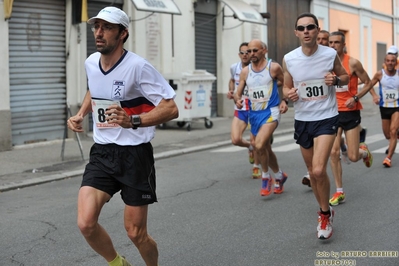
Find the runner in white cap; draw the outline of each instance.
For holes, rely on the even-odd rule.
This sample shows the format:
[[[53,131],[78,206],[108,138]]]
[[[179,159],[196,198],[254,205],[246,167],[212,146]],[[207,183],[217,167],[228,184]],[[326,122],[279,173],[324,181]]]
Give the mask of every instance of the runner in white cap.
[[[119,191],[125,204],[124,213],[124,224],[128,236],[136,246],[147,266],[158,266],[158,251],[156,242],[147,234],[148,205],[157,201],[153,149],[150,142],[154,136],[155,126],[178,117],[178,110],[174,100],[175,92],[157,70],[144,59],[133,53],[124,49],[123,44],[128,38],[129,17],[121,10],[114,7],[106,7],[99,12],[97,16],[87,20],[92,27],[98,53],[91,54],[85,61],[89,89],[78,113],[68,120],[68,127],[75,132],[83,132],[82,125],[84,116],[93,110],[93,138],[95,143],[90,150],[90,161],[86,166],[78,198],[78,225],[88,244],[112,266],[127,266],[131,264],[115,250],[111,238],[98,221],[102,207]]]

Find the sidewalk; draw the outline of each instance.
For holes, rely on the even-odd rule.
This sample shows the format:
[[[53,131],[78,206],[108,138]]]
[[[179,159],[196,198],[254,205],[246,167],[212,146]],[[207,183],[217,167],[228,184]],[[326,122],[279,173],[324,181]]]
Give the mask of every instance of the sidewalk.
[[[90,148],[93,143],[92,137],[84,134],[79,134],[81,141],[84,158],[82,158],[78,143],[75,139],[68,139],[65,141],[64,160],[61,159],[62,144],[62,140],[58,140],[26,145],[16,146],[10,151],[0,152],[0,161],[3,165],[0,169],[0,192],[11,190],[72,177],[80,177],[83,173],[84,167],[88,160]],[[210,120],[213,122],[213,127],[209,129],[205,128],[203,119],[193,121],[191,125],[191,131],[187,131],[185,127],[179,128],[176,122],[168,122],[165,129],[157,129],[155,137],[152,142],[154,149],[154,155],[156,160],[201,150],[204,150],[220,146],[231,145],[230,132],[232,117],[217,117]],[[284,134],[289,132],[293,132],[294,112],[292,106],[287,113],[283,115],[280,123],[274,135]],[[250,138],[248,129],[244,134],[245,138]]]

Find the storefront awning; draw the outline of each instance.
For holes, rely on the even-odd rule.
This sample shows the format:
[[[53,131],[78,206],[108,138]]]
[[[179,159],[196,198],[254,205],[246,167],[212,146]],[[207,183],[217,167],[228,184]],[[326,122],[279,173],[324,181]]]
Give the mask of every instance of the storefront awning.
[[[239,0],[218,0],[223,3],[231,9],[234,13],[234,17],[240,20],[240,21],[253,23],[262,24],[267,24],[262,15],[250,5],[246,3]]]
[[[177,15],[181,15],[181,13],[179,9],[173,0],[154,0],[150,1],[142,0],[131,0],[137,10],[142,11],[161,13],[172,14]]]
[[[4,0],[3,6],[4,8],[4,15],[6,20],[10,18],[11,17],[13,2],[13,0]]]

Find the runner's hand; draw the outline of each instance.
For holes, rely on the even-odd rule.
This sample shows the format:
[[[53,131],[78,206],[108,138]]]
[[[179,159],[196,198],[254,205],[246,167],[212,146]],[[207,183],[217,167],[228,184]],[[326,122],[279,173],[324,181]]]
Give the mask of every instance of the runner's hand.
[[[288,106],[284,100],[282,100],[279,106],[280,113],[283,114],[287,112],[288,110]]]
[[[132,128],[131,118],[126,112],[123,108],[117,105],[112,105],[107,108],[105,113],[106,117],[106,121],[109,123],[114,123],[119,125],[124,128]]]
[[[83,117],[79,115],[76,115],[71,117],[67,120],[67,124],[68,128],[75,132],[82,132],[84,131],[82,127]]]
[[[295,102],[299,99],[298,90],[297,88],[291,88],[291,89],[288,93],[287,95],[290,100],[294,102]]]

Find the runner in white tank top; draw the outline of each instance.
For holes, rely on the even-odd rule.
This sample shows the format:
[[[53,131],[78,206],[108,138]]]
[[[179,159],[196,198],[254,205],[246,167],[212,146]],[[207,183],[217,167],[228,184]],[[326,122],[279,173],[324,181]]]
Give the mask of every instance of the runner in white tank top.
[[[285,113],[288,109],[286,102],[284,100],[279,106],[279,94],[277,88],[277,82],[283,83],[283,75],[281,66],[279,64],[266,60],[267,48],[266,44],[258,40],[252,40],[248,46],[248,50],[251,56],[251,68],[246,67],[241,71],[240,80],[235,97],[235,101],[238,108],[242,108],[242,95],[245,86],[248,86],[249,97],[251,102],[250,118],[251,130],[253,137],[251,141],[255,151],[259,158],[262,170],[262,186],[260,192],[261,196],[267,196],[271,194],[274,181],[269,172],[269,165],[275,174],[275,181],[274,194],[281,194],[284,190],[283,184],[287,179],[287,175],[279,168],[276,157],[271,148],[271,137],[278,124],[280,113]]]
[[[387,69],[382,69],[376,72],[370,83],[371,88],[374,87],[377,82],[379,82],[379,97],[375,92],[373,88],[370,92],[373,96],[374,103],[379,105],[382,122],[382,130],[386,139],[390,142],[387,151],[387,155],[382,164],[386,167],[391,167],[391,160],[396,148],[399,128],[399,71],[395,69],[397,58],[397,53],[395,54],[388,53],[385,57],[384,63]]]
[[[242,108],[240,109],[234,104],[234,114],[231,126],[231,138],[232,144],[238,146],[247,148],[248,150],[249,163],[253,164],[252,171],[252,179],[258,179],[261,175],[259,165],[259,161],[256,155],[253,151],[253,148],[249,141],[243,138],[244,131],[247,129],[249,121],[249,107],[248,91],[246,86],[244,89],[243,97],[244,99]],[[230,67],[230,73],[231,77],[229,83],[229,91],[227,95],[227,99],[234,99],[234,93],[239,83],[240,74],[243,68],[247,66],[250,62],[250,57],[247,51],[248,49],[248,42],[240,43],[238,54],[241,60],[241,61],[234,64]]]
[[[294,137],[300,145],[302,155],[309,172],[313,191],[320,207],[317,231],[317,238],[322,239],[329,239],[332,234],[332,222],[334,213],[329,204],[330,185],[327,173],[327,164],[337,129],[338,115],[334,85],[348,85],[349,77],[334,49],[316,44],[316,40],[320,30],[316,16],[310,13],[305,13],[298,16],[295,26],[295,33],[301,43],[300,47],[285,55],[283,60],[284,76],[284,96],[294,102],[295,112],[295,133]]]

